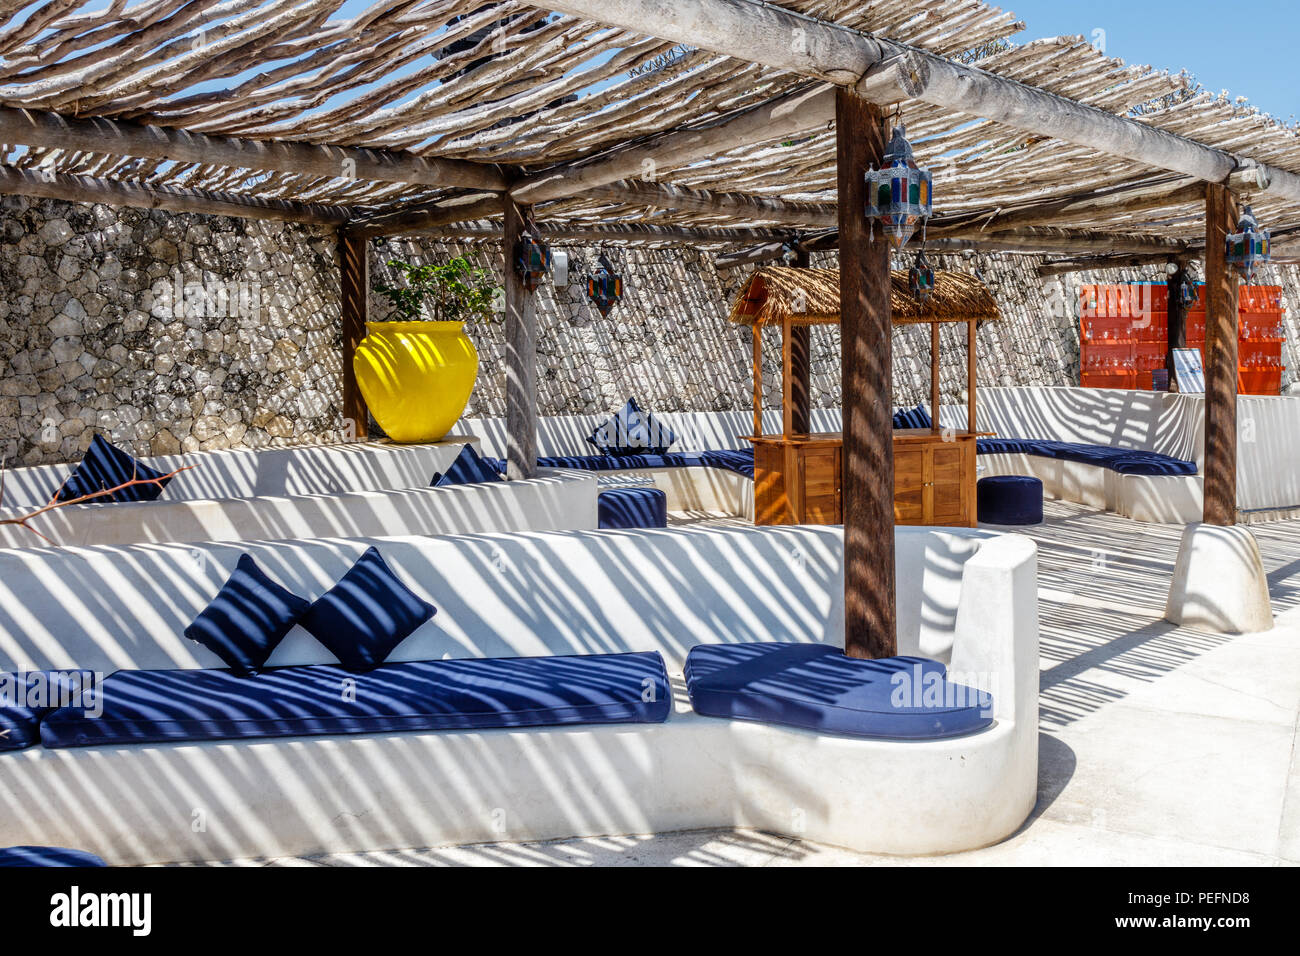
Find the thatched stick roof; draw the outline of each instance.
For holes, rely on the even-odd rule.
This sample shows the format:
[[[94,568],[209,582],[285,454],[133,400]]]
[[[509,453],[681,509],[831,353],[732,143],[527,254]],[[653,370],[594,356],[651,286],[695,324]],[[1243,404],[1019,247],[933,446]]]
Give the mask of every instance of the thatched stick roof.
[[[748,325],[782,324],[788,316],[794,325],[838,324],[840,319],[839,274],[838,269],[823,269],[771,266],[757,269],[739,293],[728,316],[731,322]],[[892,317],[895,324],[942,322],[994,319],[999,317],[996,301],[990,291],[974,276],[959,272],[937,271],[934,291],[924,305],[910,294],[906,272],[895,270],[892,274]]]

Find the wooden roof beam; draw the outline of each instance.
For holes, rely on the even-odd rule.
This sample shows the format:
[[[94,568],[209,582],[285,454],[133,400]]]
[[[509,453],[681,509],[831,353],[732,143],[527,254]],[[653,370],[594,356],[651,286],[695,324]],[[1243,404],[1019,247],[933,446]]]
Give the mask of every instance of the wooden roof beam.
[[[554,0],[547,8],[597,22],[699,48],[856,90],[864,98],[909,96],[942,108],[988,119],[1005,126],[1060,140],[1206,181],[1223,183],[1237,170],[1249,166],[1258,168],[1259,191],[1300,202],[1300,174],[1257,163],[1141,122],[900,44],[751,0]]]
[[[786,241],[787,237],[776,230],[753,228],[715,228],[631,223],[595,224],[543,222],[537,222],[537,229],[544,237],[555,240],[608,241],[668,241],[721,243]],[[500,238],[503,234],[503,223],[479,221],[423,228],[399,234],[403,236],[426,236],[451,239]]]
[[[398,182],[437,187],[503,191],[508,183],[498,167],[459,160],[419,157],[412,153],[278,140],[254,140],[204,134],[168,127],[147,125],[101,117],[78,119],[47,111],[29,111],[0,106],[0,142],[49,149],[59,149],[258,170],[267,170],[324,178],[348,178],[384,182]]]
[[[336,227],[349,220],[350,211],[344,207],[303,203],[165,186],[155,186],[18,168],[0,165],[0,193],[87,203],[100,203],[181,213],[230,216],[262,220],[278,220]]]

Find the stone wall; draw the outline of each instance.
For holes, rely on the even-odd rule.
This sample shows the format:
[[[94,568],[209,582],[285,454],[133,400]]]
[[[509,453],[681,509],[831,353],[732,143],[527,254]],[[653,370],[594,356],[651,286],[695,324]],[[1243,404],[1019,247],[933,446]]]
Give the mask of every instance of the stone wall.
[[[338,276],[333,238],[326,229],[5,196],[0,210],[0,457],[23,464],[75,461],[97,429],[138,455],[182,450],[324,442],[341,440]],[[587,302],[581,273],[602,250],[558,243],[575,261],[564,289],[545,282],[538,293],[540,410],[543,415],[605,412],[634,395],[649,407],[667,410],[748,410],[752,390],[749,331],[726,322],[727,310],[746,270],[716,271],[712,255],[689,247],[605,249],[625,276],[627,296],[605,319]],[[979,271],[999,299],[1003,320],[984,323],[978,334],[979,384],[1067,385],[1078,383],[1078,287],[1081,283],[1141,281],[1158,277],[1156,268],[1040,280],[1032,258],[971,256],[935,260],[938,266]],[[481,355],[481,374],[467,414],[494,417],[504,415],[503,328],[498,317],[467,328]],[[929,333],[926,327],[902,327],[895,334],[895,405],[928,401]],[[454,245],[396,242],[372,248],[372,274],[384,276],[391,257],[422,261],[461,253],[500,275],[500,244]],[[817,406],[838,405],[839,397],[838,330],[822,327],[813,331],[813,390]],[[943,329],[942,389],[945,402],[961,402],[966,388],[964,326]],[[766,404],[779,405],[779,343],[770,333],[765,352]],[[1300,302],[1300,268],[1268,269],[1259,281],[1283,283],[1290,303]],[[1288,365],[1297,365],[1300,334],[1293,308],[1288,316]],[[373,315],[382,319],[386,303],[373,296]],[[834,265],[834,254],[820,257],[815,265]]]

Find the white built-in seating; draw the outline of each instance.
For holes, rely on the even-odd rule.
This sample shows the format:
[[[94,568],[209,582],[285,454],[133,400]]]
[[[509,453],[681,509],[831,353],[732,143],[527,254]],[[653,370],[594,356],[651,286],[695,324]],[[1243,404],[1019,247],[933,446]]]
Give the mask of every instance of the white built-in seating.
[[[680,678],[684,657],[698,643],[777,641],[843,643],[842,533],[834,527],[519,534],[0,551],[0,670],[215,667],[218,658],[182,637],[183,629],[214,595],[242,552],[249,552],[277,580],[307,598],[321,594],[371,545],[439,613],[396,649],[393,661],[658,650],[666,661],[676,702],[666,723],[376,734],[20,750],[0,754],[0,843],[76,846],[116,863],[253,857],[745,826],[876,852],[926,855],[985,846],[1017,830],[1036,802],[1038,657],[1036,548],[1028,538],[964,530],[896,529],[899,651],[946,661],[951,679],[993,694],[994,721],[967,736],[921,742],[857,739],[756,722],[704,717],[693,713]],[[297,628],[273,653],[271,665],[327,662],[330,654]]]

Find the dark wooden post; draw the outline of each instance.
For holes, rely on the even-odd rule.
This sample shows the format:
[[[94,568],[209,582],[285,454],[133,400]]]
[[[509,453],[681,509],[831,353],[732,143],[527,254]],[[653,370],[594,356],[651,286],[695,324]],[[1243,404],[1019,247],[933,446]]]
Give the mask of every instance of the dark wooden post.
[[[348,439],[363,440],[368,437],[368,409],[357,385],[354,367],[355,350],[367,331],[369,282],[368,277],[368,240],[339,231],[337,244],[341,283],[340,299],[341,307],[342,354],[341,382],[342,386],[341,410],[345,435]]]
[[[1166,365],[1170,382],[1174,382],[1174,350],[1186,348],[1186,324],[1187,308],[1182,304],[1181,295],[1183,285],[1188,279],[1188,271],[1185,261],[1176,263],[1176,270],[1167,278],[1167,346]]]
[[[941,431],[940,420],[941,391],[940,386],[940,325],[938,321],[931,321],[930,326],[930,356],[931,370],[930,393],[930,411],[932,423],[932,432]]]
[[[968,382],[967,415],[967,430],[974,433],[977,429],[977,320],[969,319],[967,325],[967,378]]]
[[[1238,351],[1238,308],[1237,275],[1226,263],[1226,237],[1236,227],[1236,204],[1227,186],[1213,183],[1207,185],[1206,208],[1206,357],[1205,368],[1206,402],[1205,406],[1204,523],[1227,526],[1236,524],[1236,430]]]
[[[865,172],[871,164],[881,165],[887,134],[883,111],[841,87],[836,99],[842,361],[843,455],[842,504],[844,532],[845,614],[845,653],[852,658],[878,658],[896,655],[896,627],[893,446],[892,439],[892,345],[890,259],[888,242],[879,228],[870,239],[865,214]]]
[[[518,205],[508,195],[504,201],[505,311],[505,344],[507,451],[507,477],[511,479],[532,478],[537,472],[536,308],[534,296],[525,286],[515,264],[518,245],[524,233],[524,225],[532,207]]]
[[[792,432],[807,433],[811,431],[811,328],[807,325],[792,325],[790,339],[791,365],[791,412],[790,419]],[[810,253],[802,248],[796,246],[795,267],[807,269],[810,265]]]

